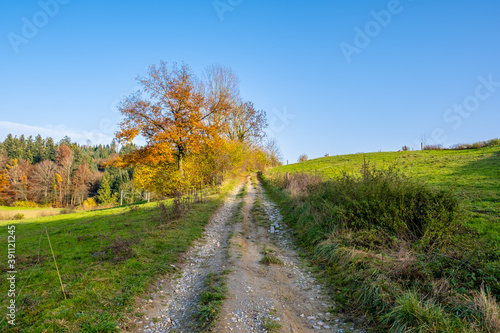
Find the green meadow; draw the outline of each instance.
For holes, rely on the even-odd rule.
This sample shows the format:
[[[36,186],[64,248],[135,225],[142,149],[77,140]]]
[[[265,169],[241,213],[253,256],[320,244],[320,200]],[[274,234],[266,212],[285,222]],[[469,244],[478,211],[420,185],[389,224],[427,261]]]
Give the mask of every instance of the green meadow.
[[[0,246],[2,257],[0,268],[3,272],[7,272],[7,253],[8,226],[15,225],[15,251],[16,287],[18,295],[16,325],[11,327],[5,320],[0,324],[0,331],[19,332],[121,332],[126,326],[126,317],[142,315],[135,310],[134,300],[147,290],[154,279],[165,274],[174,274],[180,255],[187,250],[194,240],[200,237],[210,216],[220,204],[233,184],[227,184],[217,193],[212,194],[202,203],[193,204],[184,217],[176,219],[166,219],[161,215],[156,203],[136,205],[15,221],[0,221]],[[45,230],[48,232],[66,295],[63,294]],[[3,278],[0,287],[0,295],[7,295],[7,283]],[[6,309],[8,297],[1,297],[1,308]],[[172,201],[167,201],[166,206],[171,205]]]
[[[269,174],[289,172],[291,173],[304,172],[316,173],[326,178],[336,177],[344,173],[353,174],[359,174],[364,162],[376,167],[385,169],[390,167],[394,167],[411,177],[422,181],[433,187],[439,188],[450,189],[463,198],[463,203],[470,212],[469,224],[478,229],[481,233],[490,235],[500,242],[500,146],[479,149],[457,150],[435,150],[365,153],[354,154],[319,158],[300,163],[282,166],[271,170]]]

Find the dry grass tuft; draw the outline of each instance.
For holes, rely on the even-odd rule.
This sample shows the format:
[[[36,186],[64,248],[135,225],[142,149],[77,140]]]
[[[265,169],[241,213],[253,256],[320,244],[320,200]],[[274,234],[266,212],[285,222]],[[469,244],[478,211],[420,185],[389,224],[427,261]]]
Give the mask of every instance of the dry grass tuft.
[[[417,259],[410,249],[408,243],[403,242],[399,249],[399,251],[395,253],[395,258],[394,263],[392,267],[391,275],[395,277],[406,278],[422,278],[422,274],[417,267]]]
[[[483,315],[484,325],[488,332],[500,332],[500,308],[496,301],[494,296],[485,291],[482,286],[479,292],[474,292],[473,301],[476,307]]]
[[[306,193],[308,187],[314,185],[320,184],[323,180],[321,176],[313,174],[300,173],[298,174],[289,174],[286,180],[286,191],[291,195],[289,196],[295,197],[300,196]]]

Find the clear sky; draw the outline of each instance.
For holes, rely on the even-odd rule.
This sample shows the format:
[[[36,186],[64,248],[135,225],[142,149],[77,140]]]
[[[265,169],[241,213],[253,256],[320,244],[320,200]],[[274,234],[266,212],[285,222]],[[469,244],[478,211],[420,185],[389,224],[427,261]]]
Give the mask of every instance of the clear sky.
[[[241,79],[241,96],[268,112],[269,135],[277,138],[286,159],[295,162],[299,154],[307,153],[310,158],[349,153],[399,150],[404,144],[417,149],[422,136],[430,143],[448,145],[500,137],[500,0],[461,1],[457,0],[324,1],[314,0],[190,0],[100,0],[1,0],[0,8],[0,136],[3,140],[7,133],[52,136],[57,140],[67,135],[77,142],[110,143],[121,117],[116,108],[117,101],[137,88],[134,77],[145,74],[147,67],[160,61],[188,63],[198,75],[209,65],[216,63],[232,67]]]

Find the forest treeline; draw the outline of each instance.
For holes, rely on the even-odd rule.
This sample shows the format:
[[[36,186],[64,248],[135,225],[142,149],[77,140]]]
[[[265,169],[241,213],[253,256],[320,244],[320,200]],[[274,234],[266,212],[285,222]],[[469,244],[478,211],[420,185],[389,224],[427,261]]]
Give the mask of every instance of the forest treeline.
[[[275,139],[265,141],[267,122],[265,111],[256,109],[252,102],[243,99],[239,92],[239,79],[231,68],[214,65],[207,68],[200,77],[195,76],[186,64],[169,66],[164,61],[157,65],[150,66],[147,76],[137,78],[141,89],[122,100],[118,108],[124,118],[115,139],[111,144],[94,146],[76,144],[67,137],[56,143],[52,138],[14,136],[10,133],[0,145],[0,205],[18,205],[42,204],[60,207],[101,204],[110,205],[117,203],[121,192],[129,193],[145,191],[167,196],[221,183],[226,178],[245,171],[256,171],[280,164],[281,153]],[[136,146],[133,140],[139,137],[145,141],[145,146]]]
[[[134,188],[132,168],[121,168],[107,165],[110,161],[127,154],[138,148],[134,143],[119,147],[114,140],[110,145],[82,145],[72,142],[70,138],[66,137],[56,143],[52,137],[42,138],[40,134],[35,137],[14,136],[10,133],[0,145],[0,205],[33,206],[37,204],[61,207],[82,205],[88,198],[94,198],[87,203],[111,204],[115,202],[121,189],[130,191]]]

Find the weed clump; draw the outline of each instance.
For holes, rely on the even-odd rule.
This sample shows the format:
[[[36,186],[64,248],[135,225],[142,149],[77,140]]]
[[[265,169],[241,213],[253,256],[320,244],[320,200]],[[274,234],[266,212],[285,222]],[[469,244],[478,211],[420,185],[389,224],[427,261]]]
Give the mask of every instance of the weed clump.
[[[270,265],[270,264],[283,265],[283,261],[279,258],[271,254],[265,254],[260,261],[261,264]]]
[[[277,333],[282,326],[280,323],[273,319],[268,317],[266,317],[263,319],[262,328],[263,328],[268,332],[273,333]]]

